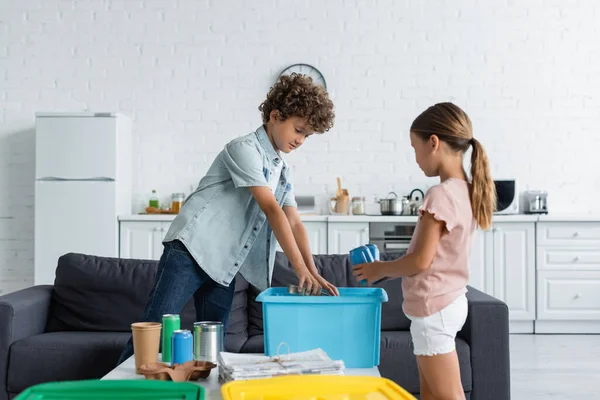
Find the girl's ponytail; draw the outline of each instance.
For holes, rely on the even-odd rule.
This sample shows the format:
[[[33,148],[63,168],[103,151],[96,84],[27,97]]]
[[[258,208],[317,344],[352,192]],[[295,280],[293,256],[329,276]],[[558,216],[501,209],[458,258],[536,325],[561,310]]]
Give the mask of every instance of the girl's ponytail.
[[[471,160],[471,175],[472,181],[470,197],[473,214],[478,226],[483,229],[487,229],[491,226],[493,213],[496,205],[496,195],[495,186],[490,173],[488,157],[481,143],[474,138],[471,138],[472,149]]]

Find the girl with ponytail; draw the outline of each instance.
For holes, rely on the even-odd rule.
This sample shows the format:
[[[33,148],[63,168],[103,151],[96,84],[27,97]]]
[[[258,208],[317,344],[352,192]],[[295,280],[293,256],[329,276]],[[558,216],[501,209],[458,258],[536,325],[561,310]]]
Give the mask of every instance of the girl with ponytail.
[[[471,121],[462,109],[451,103],[440,103],[428,108],[415,119],[410,129],[411,144],[414,149],[417,163],[427,177],[440,177],[440,184],[431,187],[427,192],[420,210],[418,222],[406,255],[396,260],[356,265],[353,273],[358,281],[365,279],[371,283],[387,277],[394,278],[402,277],[403,311],[411,321],[410,329],[419,371],[421,399],[464,399],[465,395],[461,384],[458,358],[455,349],[455,336],[464,325],[468,310],[466,294],[469,278],[468,263],[472,239],[477,227],[484,229],[490,228],[496,200],[495,186],[491,177],[487,155],[482,144],[473,137]],[[470,180],[463,166],[463,157],[468,149],[472,150],[470,162]]]

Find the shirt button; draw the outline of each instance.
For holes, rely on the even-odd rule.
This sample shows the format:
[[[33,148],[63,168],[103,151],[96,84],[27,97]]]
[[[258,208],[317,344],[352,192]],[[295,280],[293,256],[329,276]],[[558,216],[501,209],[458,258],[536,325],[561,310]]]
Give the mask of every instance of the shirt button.
[[[248,247],[248,245],[246,245],[243,247],[247,249]]]
[[[281,185],[284,185],[286,183],[283,181],[281,181]]]
[[[252,229],[255,231],[258,229],[255,227]]]
[[[238,263],[236,263],[233,265],[237,267],[238,265]]]

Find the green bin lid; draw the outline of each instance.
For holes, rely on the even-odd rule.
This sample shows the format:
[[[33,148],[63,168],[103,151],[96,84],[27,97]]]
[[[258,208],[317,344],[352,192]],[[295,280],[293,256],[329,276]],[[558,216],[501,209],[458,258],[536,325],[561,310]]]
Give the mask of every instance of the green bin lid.
[[[107,400],[111,399],[132,400],[204,400],[205,392],[203,388],[192,383],[186,382],[161,381],[153,380],[82,380],[80,381],[69,381],[38,384],[27,389],[17,396],[14,400],[73,400],[77,399],[88,400]]]

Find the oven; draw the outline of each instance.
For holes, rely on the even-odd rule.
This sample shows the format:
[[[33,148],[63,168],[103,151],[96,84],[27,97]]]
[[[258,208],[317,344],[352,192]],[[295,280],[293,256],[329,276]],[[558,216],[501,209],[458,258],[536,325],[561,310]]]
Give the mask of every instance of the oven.
[[[395,258],[403,256],[407,250],[415,230],[416,222],[369,222],[369,243],[376,245],[380,251],[387,253],[390,257]]]

